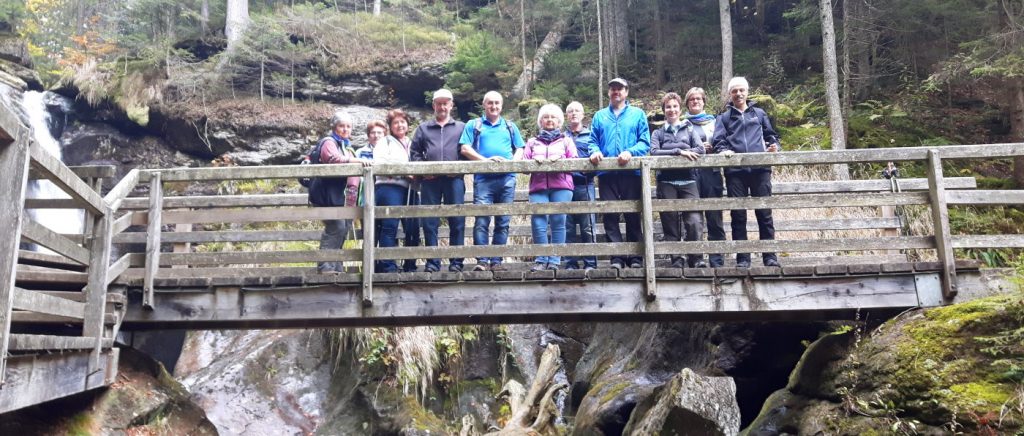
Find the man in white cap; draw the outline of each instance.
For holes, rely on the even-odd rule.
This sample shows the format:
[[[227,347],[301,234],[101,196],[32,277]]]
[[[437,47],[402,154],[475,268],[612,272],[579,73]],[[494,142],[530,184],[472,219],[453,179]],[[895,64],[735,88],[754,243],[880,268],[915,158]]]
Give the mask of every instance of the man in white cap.
[[[591,126],[590,162],[598,164],[604,157],[615,158],[620,166],[624,166],[634,157],[647,155],[650,149],[650,132],[645,111],[628,104],[629,85],[623,78],[615,78],[608,83],[609,106],[595,113]],[[631,171],[598,171],[600,200],[604,201],[627,200],[639,200],[641,196],[641,183],[649,183],[641,179],[639,170]],[[619,227],[619,213],[605,213],[602,220],[606,236],[609,242],[623,242],[623,236]],[[624,213],[626,225],[625,242],[639,242],[643,237],[640,217],[638,213]],[[641,257],[637,255],[630,256],[616,255],[611,257],[610,264],[612,268],[621,269],[625,267],[639,268],[643,266]]]
[[[747,100],[750,85],[744,77],[733,77],[728,84],[729,101],[725,111],[717,117],[712,143],[716,151],[725,157],[738,153],[767,152],[776,152],[780,151],[779,136],[774,129],[765,111],[756,106],[755,102]],[[765,197],[771,195],[771,167],[726,167],[725,172],[727,193],[729,197]],[[775,232],[771,209],[757,209],[755,212],[761,240],[773,240]],[[732,240],[747,240],[747,210],[731,210]],[[771,252],[763,252],[762,257],[764,266],[779,266],[777,255]],[[745,268],[751,265],[750,253],[738,253],[736,257],[737,267]]]
[[[410,160],[422,162],[455,161],[460,160],[460,149],[459,140],[465,128],[465,124],[450,117],[453,106],[453,95],[448,89],[439,89],[434,93],[432,104],[435,118],[419,125],[410,146]],[[423,177],[421,184],[421,205],[464,204],[465,184],[462,176],[435,175]],[[449,228],[449,245],[454,246],[463,246],[465,234],[465,217],[449,217],[447,221]],[[422,219],[425,246],[437,246],[440,219],[436,217]],[[461,272],[463,268],[463,258],[451,258],[448,271]],[[435,272],[440,270],[440,259],[427,259],[425,271]]]

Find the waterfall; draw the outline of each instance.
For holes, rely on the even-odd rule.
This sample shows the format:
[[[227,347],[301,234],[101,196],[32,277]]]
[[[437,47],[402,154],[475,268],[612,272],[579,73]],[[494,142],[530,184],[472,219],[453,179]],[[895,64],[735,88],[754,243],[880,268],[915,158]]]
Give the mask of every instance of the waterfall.
[[[23,110],[27,117],[34,141],[40,145],[43,149],[59,159],[63,157],[59,142],[52,136],[50,128],[50,115],[47,110],[45,101],[46,93],[34,91],[28,91],[23,94],[22,103]],[[29,216],[38,223],[58,233],[69,234],[82,234],[84,214],[82,209],[34,209],[29,211]],[[27,194],[27,198],[71,198],[49,180],[34,180],[29,183]]]

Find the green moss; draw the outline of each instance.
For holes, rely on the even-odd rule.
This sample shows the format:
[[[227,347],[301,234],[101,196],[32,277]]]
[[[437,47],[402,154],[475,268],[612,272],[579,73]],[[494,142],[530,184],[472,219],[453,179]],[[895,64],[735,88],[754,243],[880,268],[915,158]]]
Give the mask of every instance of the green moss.
[[[633,385],[628,381],[621,381],[606,389],[600,399],[601,404],[606,404],[614,399],[626,389]]]
[[[87,412],[83,412],[77,414],[70,418],[68,425],[67,434],[69,436],[88,436],[94,434],[95,423],[92,415]]]
[[[999,410],[1011,397],[1013,393],[1007,385],[982,381],[953,385],[948,389],[954,394],[950,396],[950,401],[957,405],[957,410]]]

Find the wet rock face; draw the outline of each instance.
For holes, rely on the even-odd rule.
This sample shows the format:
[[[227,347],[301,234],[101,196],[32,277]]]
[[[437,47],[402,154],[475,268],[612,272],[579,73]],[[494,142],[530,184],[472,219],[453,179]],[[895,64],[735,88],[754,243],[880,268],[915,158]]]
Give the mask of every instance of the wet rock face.
[[[107,124],[101,123],[76,123],[65,128],[59,138],[65,163],[70,166],[81,165],[113,165],[117,168],[113,179],[107,179],[105,189],[109,189],[129,171],[134,168],[170,168],[180,166],[202,166],[205,162],[172,149],[163,141],[154,136],[130,136]]]

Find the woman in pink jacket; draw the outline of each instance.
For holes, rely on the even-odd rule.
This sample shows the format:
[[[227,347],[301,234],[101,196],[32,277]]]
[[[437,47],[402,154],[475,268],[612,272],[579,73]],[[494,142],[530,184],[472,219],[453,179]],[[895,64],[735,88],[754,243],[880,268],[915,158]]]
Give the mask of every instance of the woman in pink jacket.
[[[542,106],[538,114],[538,125],[541,132],[526,143],[523,159],[531,159],[542,165],[564,158],[577,158],[576,147],[571,137],[565,136],[561,130],[564,120],[564,114],[559,106],[552,104]],[[529,199],[531,203],[568,202],[572,200],[574,187],[571,172],[559,173],[532,173],[529,185]],[[565,214],[553,214],[547,215],[539,214],[532,217],[532,235],[534,244],[564,244],[566,239]],[[531,270],[536,271],[548,269],[558,269],[560,262],[560,256],[538,256]],[[550,240],[548,236],[549,225],[551,234]]]

